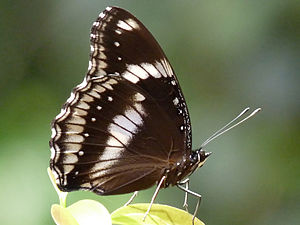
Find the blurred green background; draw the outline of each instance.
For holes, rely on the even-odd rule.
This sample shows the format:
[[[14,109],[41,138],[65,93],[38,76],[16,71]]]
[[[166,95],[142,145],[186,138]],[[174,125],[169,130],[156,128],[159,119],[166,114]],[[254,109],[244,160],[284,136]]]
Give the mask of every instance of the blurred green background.
[[[256,117],[210,144],[206,149],[213,152],[205,166],[191,176],[191,189],[202,194],[203,199],[198,216],[207,224],[243,224],[247,225],[268,224],[300,224],[300,143],[299,139],[300,105],[299,89],[300,83],[300,1],[279,0],[265,1],[261,0],[197,1],[149,1],[145,0],[127,1],[81,1],[77,0],[15,1],[1,0],[0,5],[0,167],[1,190],[0,224],[53,224],[50,214],[50,204],[57,203],[58,199],[46,173],[50,156],[48,144],[50,133],[50,122],[59,112],[62,105],[69,96],[72,88],[81,82],[87,70],[89,50],[89,34],[92,23],[107,5],[117,5],[129,10],[146,25],[161,45],[175,70],[186,98],[193,126],[193,148],[198,147],[211,134],[231,119],[246,106],[264,108]],[[111,211],[123,205],[128,200],[129,195],[101,197],[87,192],[72,192],[67,200],[69,204],[83,198],[97,199]],[[168,204],[180,208],[185,194],[176,188],[168,188],[160,192],[156,202]],[[139,193],[136,202],[150,202],[154,188]],[[190,198],[191,211],[195,205],[195,199]]]

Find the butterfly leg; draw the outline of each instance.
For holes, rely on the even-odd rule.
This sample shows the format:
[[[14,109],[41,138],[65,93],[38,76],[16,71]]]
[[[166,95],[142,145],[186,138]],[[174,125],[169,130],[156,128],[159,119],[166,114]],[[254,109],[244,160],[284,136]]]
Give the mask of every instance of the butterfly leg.
[[[134,199],[136,197],[138,193],[138,191],[135,191],[133,195],[131,197],[125,204],[124,206],[126,206],[130,204]]]
[[[184,202],[183,206],[188,213],[188,194],[186,191],[185,194]],[[188,191],[189,187],[189,178],[186,179],[179,183],[181,185],[185,185],[185,189],[187,189]]]
[[[159,184],[158,184],[156,189],[154,193],[149,206],[147,211],[146,212],[144,216],[143,220],[144,222],[146,218],[150,211],[154,201],[157,196],[161,186],[163,183],[163,182],[166,178],[166,176],[163,176],[160,181]]]
[[[193,215],[193,220],[192,218],[193,225],[194,225],[194,220],[196,216],[201,200],[202,196],[199,194],[183,187],[179,184],[177,184],[177,187],[185,192],[194,196],[198,198],[197,204]]]

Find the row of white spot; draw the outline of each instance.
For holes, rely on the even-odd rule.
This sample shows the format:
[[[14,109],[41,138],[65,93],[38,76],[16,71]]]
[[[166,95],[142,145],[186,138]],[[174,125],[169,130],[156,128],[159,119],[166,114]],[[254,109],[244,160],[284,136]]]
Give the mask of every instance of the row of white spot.
[[[119,83],[114,79],[109,79],[105,77],[96,77],[98,78],[92,79],[88,82],[86,78],[83,81],[83,82],[76,87],[75,90],[67,100],[66,105],[56,117],[56,122],[53,126],[51,135],[53,146],[51,146],[51,159],[54,163],[54,164],[58,162],[60,157],[64,157],[63,159],[64,163],[76,163],[78,160],[77,154],[81,156],[85,153],[80,150],[82,146],[80,143],[84,141],[84,137],[89,137],[89,133],[83,133],[83,135],[78,135],[84,131],[84,125],[86,124],[86,120],[83,118],[88,114],[87,110],[91,107],[88,103],[94,101],[94,98],[101,98],[100,94],[104,92],[108,89],[113,90],[113,85]],[[76,144],[65,144],[65,149],[62,155],[60,148],[55,142],[60,138],[63,133],[67,142],[72,142]],[[74,165],[64,165],[64,174],[68,174],[74,169]],[[68,119],[68,122],[73,124],[65,124],[65,131],[62,131],[58,123],[63,121]],[[59,182],[58,178],[63,176],[62,172],[57,168],[53,172],[58,182]],[[82,95],[82,97],[79,101],[79,92],[82,93],[87,92],[89,95]],[[69,116],[71,113],[71,107],[75,105],[80,108],[72,108],[72,114],[70,118]],[[108,102],[113,100],[111,96],[108,96]],[[101,110],[103,108],[100,106],[96,106],[97,110]],[[90,121],[95,122],[96,118],[92,117]],[[67,180],[65,176],[63,180]],[[92,83],[94,84],[92,88]],[[100,84],[104,86],[98,85]],[[59,173],[58,175],[56,171]]]
[[[169,76],[170,78],[172,75],[172,73],[166,72],[167,71],[163,68],[161,63],[157,62],[154,65],[149,63],[141,63],[140,65],[136,65],[130,64],[132,65],[126,65],[126,67],[127,71],[126,71],[122,74],[121,75],[126,79],[133,83],[136,83],[141,80],[140,79],[144,80],[148,78],[149,78],[149,76],[156,78],[167,77]]]

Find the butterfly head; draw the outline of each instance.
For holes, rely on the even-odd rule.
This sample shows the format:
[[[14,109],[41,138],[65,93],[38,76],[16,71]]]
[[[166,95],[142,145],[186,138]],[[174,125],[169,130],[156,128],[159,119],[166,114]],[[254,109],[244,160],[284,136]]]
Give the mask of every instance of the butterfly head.
[[[199,148],[201,149],[196,150],[194,156],[195,158],[196,156],[197,164],[197,168],[199,168],[203,166],[208,157],[209,156],[213,153],[211,152],[206,152],[202,149],[204,148]]]

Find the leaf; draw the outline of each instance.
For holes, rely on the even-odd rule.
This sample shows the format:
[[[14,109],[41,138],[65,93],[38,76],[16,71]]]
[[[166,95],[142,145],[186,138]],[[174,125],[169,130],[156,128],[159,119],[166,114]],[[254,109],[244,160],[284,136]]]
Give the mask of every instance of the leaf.
[[[144,222],[143,219],[145,214],[150,204],[133,204],[128,206],[122,207],[114,211],[111,215],[112,220],[113,224],[124,225],[183,225],[192,225],[192,215],[185,211],[170,206],[158,204],[153,204],[149,213]],[[195,217],[194,225],[203,225],[205,224]]]
[[[53,204],[51,208],[51,214],[53,219],[57,225],[79,225],[76,220],[72,215],[67,209],[57,204]]]
[[[109,213],[107,209],[103,205],[96,201],[92,200],[81,200],[65,208],[64,208],[56,204],[52,206],[51,211],[52,216],[57,225],[111,225],[111,218]]]

